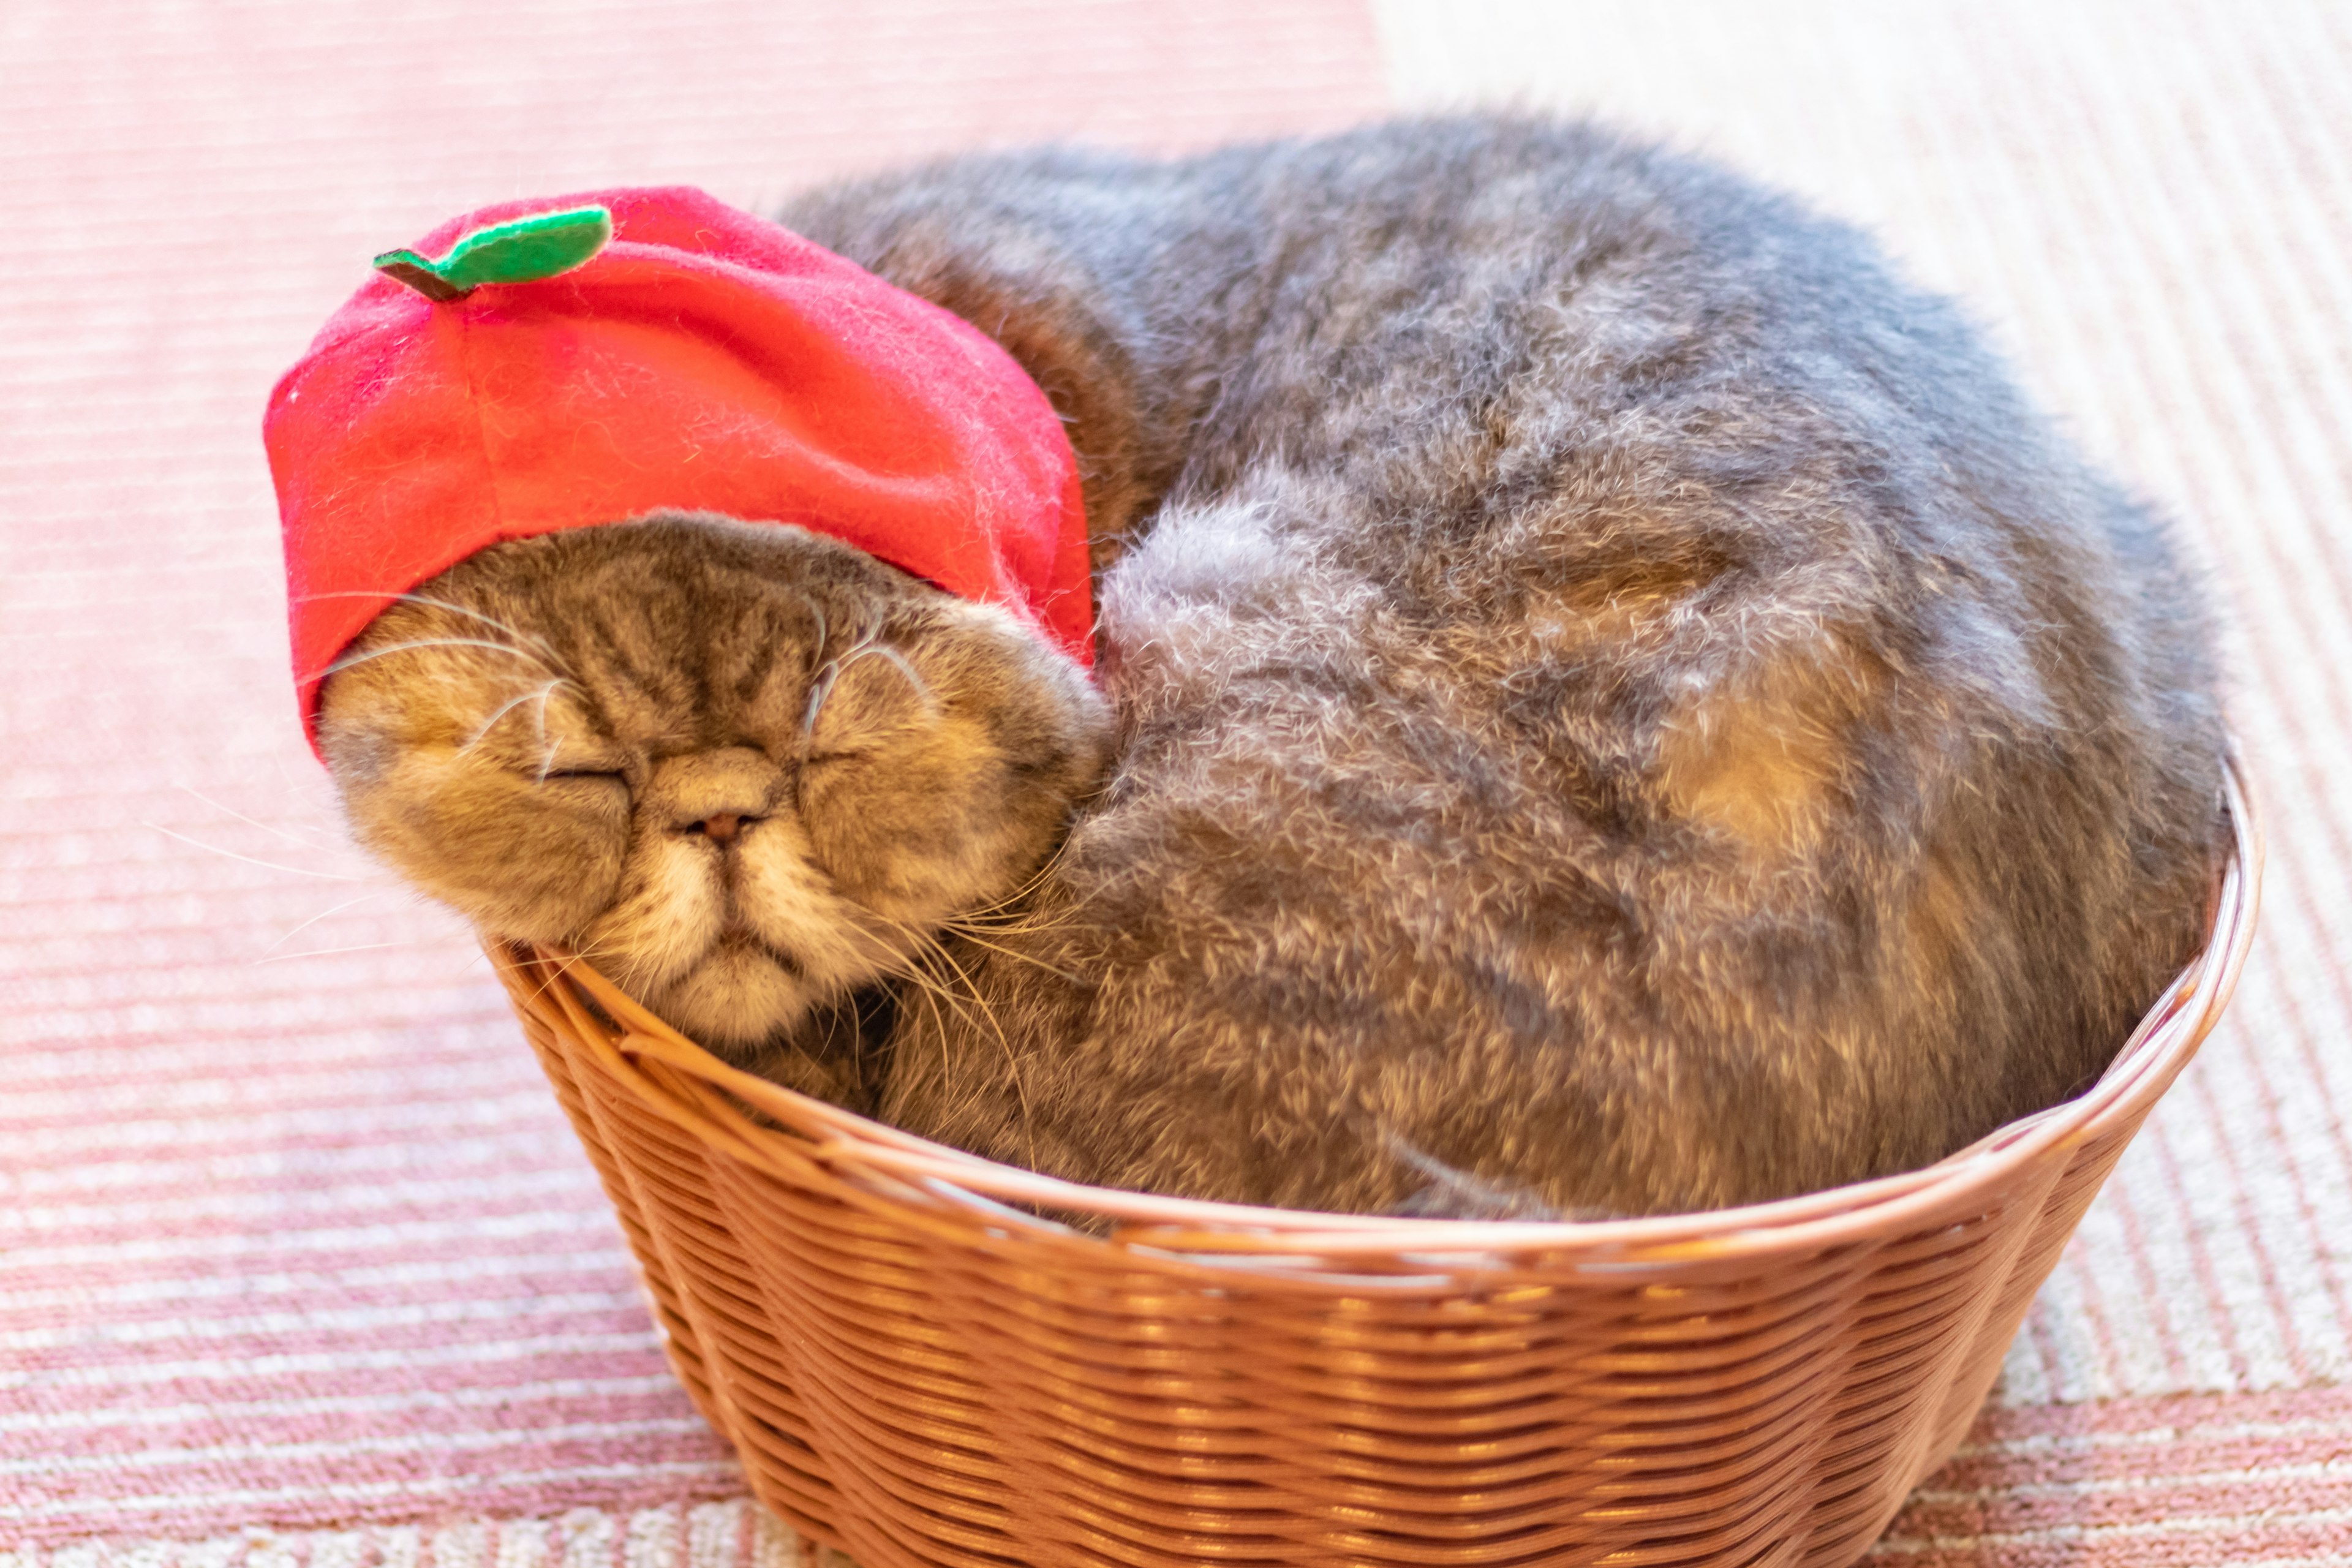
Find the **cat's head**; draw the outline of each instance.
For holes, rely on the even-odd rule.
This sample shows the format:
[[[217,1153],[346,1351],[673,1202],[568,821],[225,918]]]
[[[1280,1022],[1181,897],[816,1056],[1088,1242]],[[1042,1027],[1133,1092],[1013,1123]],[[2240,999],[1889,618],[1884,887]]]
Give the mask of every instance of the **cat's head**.
[[[496,545],[461,563],[386,611],[343,656],[322,690],[320,743],[359,839],[418,887],[467,916],[487,936],[570,943],[657,1013],[720,1050],[749,1051],[775,1039],[814,1009],[907,966],[942,921],[1010,896],[1052,850],[1108,755],[1108,708],[1074,661],[1007,612],[948,595],[833,539],[796,528],[672,513]]]

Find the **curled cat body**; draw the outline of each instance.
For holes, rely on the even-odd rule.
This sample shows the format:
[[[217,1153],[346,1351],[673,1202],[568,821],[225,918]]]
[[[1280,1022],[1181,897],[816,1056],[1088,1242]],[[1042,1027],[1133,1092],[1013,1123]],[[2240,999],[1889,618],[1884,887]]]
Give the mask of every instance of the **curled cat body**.
[[[1081,463],[1100,614],[1093,679],[1022,624],[800,530],[669,513],[499,545],[453,568],[377,621],[325,688],[320,739],[361,840],[492,935],[572,942],[660,1013],[731,1059],[950,1145],[1083,1182],[1199,1197],[1367,1213],[1639,1215],[1758,1201],[1924,1164],[2089,1083],[2198,942],[2220,843],[2221,720],[2208,623],[2159,523],[2070,450],[1948,305],[1899,282],[1864,237],[1707,164],[1571,123],[1467,117],[1160,160],[1064,150],[976,156],[814,192],[780,215],[792,228],[990,332],[1053,399]]]

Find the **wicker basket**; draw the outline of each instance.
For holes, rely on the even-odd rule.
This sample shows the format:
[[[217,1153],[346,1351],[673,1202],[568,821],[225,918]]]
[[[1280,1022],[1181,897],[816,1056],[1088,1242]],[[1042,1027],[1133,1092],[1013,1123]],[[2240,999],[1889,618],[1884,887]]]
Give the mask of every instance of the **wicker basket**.
[[[2090,1093],[2011,1126],[1929,1169],[1748,1209],[1603,1224],[1402,1220],[1255,1209],[1073,1186],[931,1144],[730,1070],[650,1016],[582,963],[542,949],[493,952],[527,1030],[621,1215],[682,1380],[740,1456],[757,1496],[796,1528],[875,1568],[1033,1564],[1849,1564],[1969,1427],[2034,1293],[2128,1139],[2217,1020],[2242,964],[2253,923],[2261,848],[2234,769],[2229,803],[2237,837],[2204,954],[2173,984]],[[1111,1217],[1110,1240],[1039,1216],[1055,1211]]]

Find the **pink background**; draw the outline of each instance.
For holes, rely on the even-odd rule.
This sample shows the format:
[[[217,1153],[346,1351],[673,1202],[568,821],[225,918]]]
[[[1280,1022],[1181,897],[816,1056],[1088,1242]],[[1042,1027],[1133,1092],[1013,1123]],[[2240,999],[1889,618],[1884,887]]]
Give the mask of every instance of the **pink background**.
[[[1066,136],[1157,149],[1348,121],[1382,103],[1370,19],[1358,4],[127,4],[11,5],[0,24],[0,1543],[611,1507],[734,1495],[740,1479],[665,1369],[608,1208],[469,940],[347,849],[293,721],[273,501],[257,431],[265,393],[380,250],[488,201],[614,184],[688,182],[753,205],[821,176],[970,145]]]

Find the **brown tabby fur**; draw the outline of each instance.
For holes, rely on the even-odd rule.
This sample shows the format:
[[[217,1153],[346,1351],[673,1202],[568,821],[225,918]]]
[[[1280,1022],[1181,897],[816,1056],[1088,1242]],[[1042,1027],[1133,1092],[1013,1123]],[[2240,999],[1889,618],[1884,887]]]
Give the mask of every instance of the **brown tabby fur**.
[[[926,951],[942,921],[1001,897],[1045,858],[1107,757],[1108,709],[1079,670],[1006,613],[950,597],[820,534],[690,513],[617,528],[581,530],[502,545],[462,563],[374,623],[331,678],[321,739],[360,839],[425,889],[499,936],[574,942],[665,1017],[791,1087],[851,1102],[876,1089],[839,1005]]]
[[[1643,1213],[1763,1199],[1923,1163],[2087,1082],[2195,943],[2215,854],[2221,732],[2207,625],[2157,524],[2065,448],[1947,306],[1895,282],[1862,237],[1706,166],[1569,124],[1465,119],[1156,163],[1063,152],[971,159],[813,195],[785,222],[994,333],[1055,399],[1085,468],[1098,574],[1102,696],[1020,627],[795,531],[659,519],[493,548],[380,621],[327,690],[325,747],[362,840],[493,933],[573,940],[688,1031],[793,1083],[973,1151],[1090,1182],[1349,1211]],[[695,824],[744,822],[730,847]]]

